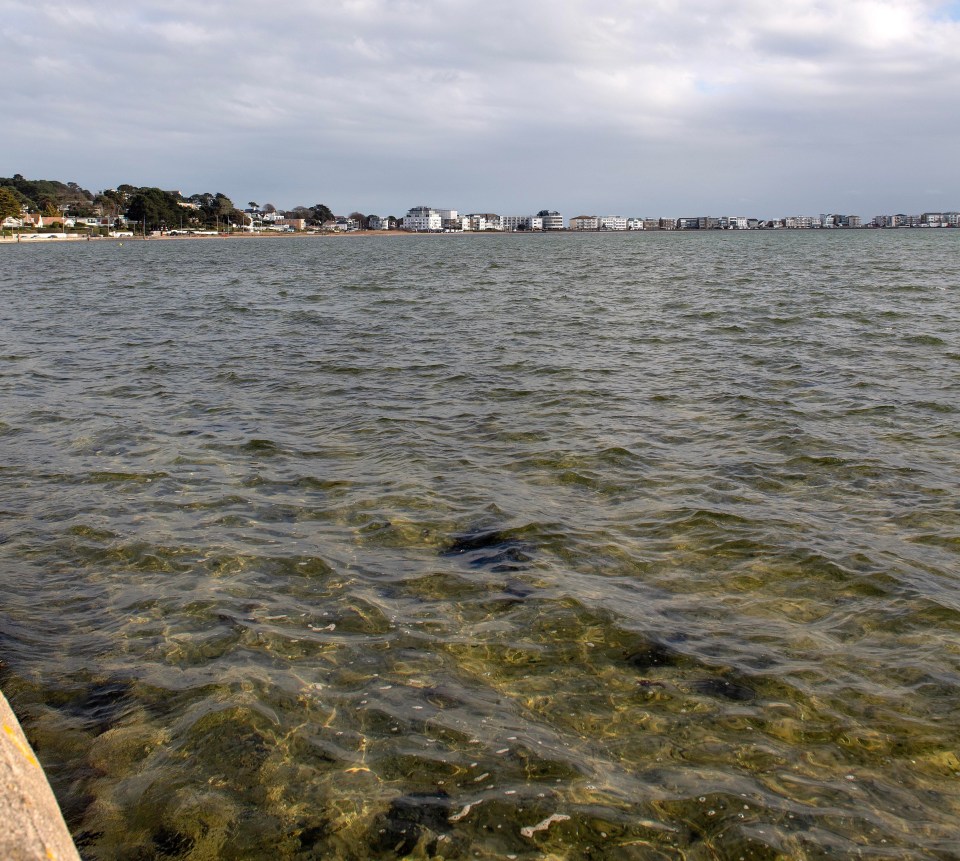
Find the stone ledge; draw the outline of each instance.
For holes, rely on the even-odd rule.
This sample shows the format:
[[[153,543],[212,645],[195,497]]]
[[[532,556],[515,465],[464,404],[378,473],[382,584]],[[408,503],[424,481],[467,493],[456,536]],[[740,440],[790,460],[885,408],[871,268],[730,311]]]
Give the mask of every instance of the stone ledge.
[[[5,861],[80,861],[80,857],[70,836],[59,807],[45,774],[5,697],[0,692],[0,857]]]

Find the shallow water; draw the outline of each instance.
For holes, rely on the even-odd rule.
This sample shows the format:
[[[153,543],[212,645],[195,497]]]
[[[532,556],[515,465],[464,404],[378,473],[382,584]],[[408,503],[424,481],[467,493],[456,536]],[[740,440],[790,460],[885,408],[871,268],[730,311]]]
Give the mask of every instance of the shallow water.
[[[48,771],[85,859],[528,858],[587,859],[960,858],[960,675],[960,230],[145,242],[0,248],[0,583],[0,680]]]

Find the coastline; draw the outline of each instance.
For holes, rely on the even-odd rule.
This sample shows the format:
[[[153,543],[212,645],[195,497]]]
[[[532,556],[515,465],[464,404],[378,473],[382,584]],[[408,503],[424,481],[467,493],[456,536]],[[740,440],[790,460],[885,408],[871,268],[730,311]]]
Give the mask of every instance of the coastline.
[[[266,239],[344,239],[363,237],[442,237],[519,236],[528,237],[550,235],[575,236],[602,234],[607,235],[633,235],[666,234],[682,236],[727,232],[736,233],[783,233],[812,232],[816,233],[855,232],[878,230],[914,230],[923,228],[889,228],[861,227],[860,228],[808,229],[772,228],[728,231],[702,230],[630,230],[626,231],[568,230],[534,231],[458,231],[444,232],[389,230],[360,230],[345,232],[295,232],[225,233],[214,235],[152,235],[145,238],[141,236],[90,236],[86,234],[24,234],[0,237],[0,245],[43,244],[51,241],[72,243],[91,242],[144,242],[245,240]]]

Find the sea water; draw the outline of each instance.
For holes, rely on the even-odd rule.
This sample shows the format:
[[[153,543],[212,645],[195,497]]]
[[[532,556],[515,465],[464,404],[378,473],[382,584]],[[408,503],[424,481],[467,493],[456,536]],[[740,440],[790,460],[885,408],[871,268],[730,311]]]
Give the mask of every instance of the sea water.
[[[0,248],[0,680],[48,773],[85,859],[529,858],[588,859],[960,858],[960,230],[907,230],[109,242]]]

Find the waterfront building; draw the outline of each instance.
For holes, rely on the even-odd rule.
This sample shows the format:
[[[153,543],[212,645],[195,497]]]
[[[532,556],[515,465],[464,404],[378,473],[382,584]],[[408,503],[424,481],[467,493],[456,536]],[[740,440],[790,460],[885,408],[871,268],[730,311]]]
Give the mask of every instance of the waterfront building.
[[[636,217],[632,217],[627,219],[627,230],[644,230],[644,219]]]
[[[717,219],[717,224],[720,229],[748,229],[748,220],[746,217],[738,216],[726,216]]]
[[[700,224],[701,220],[700,217],[681,217],[676,220],[676,229],[681,230],[692,230],[701,229]]]
[[[677,221],[673,219],[661,218],[659,221],[659,229],[664,230],[673,230],[677,229]]]
[[[543,218],[539,216],[528,215],[526,216],[501,216],[501,229],[505,231],[516,231],[520,230],[531,231],[536,231],[543,230]]]
[[[580,215],[570,219],[569,226],[571,230],[597,230],[599,226],[599,221],[597,216],[593,215]]]
[[[598,229],[603,230],[621,230],[625,231],[627,228],[627,218],[617,215],[599,216],[598,223]]]
[[[955,227],[960,226],[960,213],[952,211],[943,213],[943,222],[946,226]]]
[[[402,229],[414,232],[430,232],[442,230],[442,218],[439,212],[428,206],[419,206],[410,209],[402,221]]]
[[[501,219],[499,215],[492,213],[476,213],[467,215],[470,225],[469,229],[473,231],[501,230]]]
[[[657,230],[661,229],[660,223],[660,219],[650,218],[642,218],[643,226],[643,230]]]
[[[564,224],[563,216],[556,211],[542,210],[536,215],[542,219],[542,229],[546,231],[555,230],[564,230]]]
[[[373,230],[390,230],[389,220],[388,216],[369,215],[368,218],[368,229]]]

